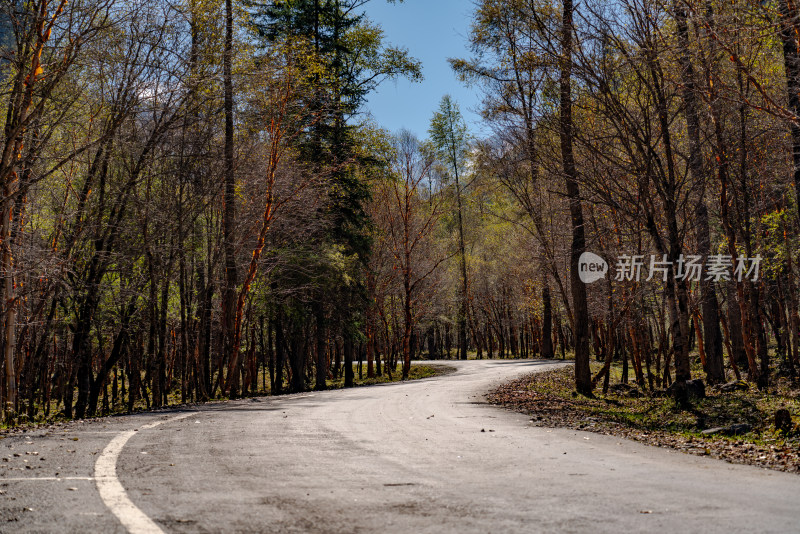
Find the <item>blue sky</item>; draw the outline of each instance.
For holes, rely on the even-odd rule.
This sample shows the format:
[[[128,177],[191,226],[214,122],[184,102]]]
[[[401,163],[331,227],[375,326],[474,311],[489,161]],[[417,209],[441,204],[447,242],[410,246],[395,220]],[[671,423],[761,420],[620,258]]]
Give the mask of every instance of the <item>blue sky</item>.
[[[426,138],[430,120],[444,94],[449,94],[456,100],[473,133],[477,133],[480,126],[480,119],[473,111],[479,107],[480,98],[475,89],[467,88],[459,82],[447,63],[449,57],[465,58],[470,56],[467,40],[474,4],[469,0],[406,0],[402,3],[390,4],[383,0],[373,0],[366,5],[368,17],[384,29],[386,43],[407,48],[411,55],[422,62],[424,80],[420,83],[412,83],[405,80],[387,81],[374,94],[370,95],[367,107],[379,125],[393,132],[405,128],[421,138]]]

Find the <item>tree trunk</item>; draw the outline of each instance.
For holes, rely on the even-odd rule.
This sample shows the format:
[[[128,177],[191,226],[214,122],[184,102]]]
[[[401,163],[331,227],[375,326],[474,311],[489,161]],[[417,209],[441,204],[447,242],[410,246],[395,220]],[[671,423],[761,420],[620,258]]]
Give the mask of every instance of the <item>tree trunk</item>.
[[[353,353],[354,349],[352,337],[349,333],[345,334],[344,347],[344,388],[350,388],[354,386]]]
[[[565,176],[567,197],[569,202],[572,225],[572,238],[570,270],[574,320],[573,329],[575,336],[575,385],[578,392],[585,395],[592,395],[592,384],[590,370],[590,352],[588,331],[589,321],[586,287],[579,277],[579,260],[585,249],[585,232],[578,177],[573,151],[573,127],[571,86],[573,41],[573,0],[564,0],[562,18],[562,61],[560,77],[560,139],[563,171]]]
[[[403,342],[403,357],[402,376],[403,380],[407,380],[410,372],[411,361],[410,342],[413,318],[412,313],[410,297],[410,289],[407,283],[406,286],[406,296],[404,300],[404,319]]]
[[[301,339],[302,332],[302,328],[296,324],[292,324],[289,330],[291,337],[289,359],[289,363],[291,371],[290,390],[291,393],[297,393],[305,391],[305,379],[304,375],[305,361],[305,355],[304,344]]]
[[[327,351],[325,331],[325,313],[321,302],[316,304],[316,378],[315,389],[319,391],[327,389]]]
[[[675,3],[674,7],[679,50],[679,62],[682,73],[682,96],[684,103],[684,115],[686,119],[689,144],[689,168],[693,180],[699,187],[699,197],[695,209],[695,230],[698,242],[698,252],[706,262],[711,250],[708,211],[704,201],[706,176],[703,166],[700,133],[700,115],[695,82],[695,71],[689,56],[689,42],[686,7]],[[722,347],[722,339],[719,324],[719,308],[713,283],[703,277],[700,282],[701,290],[701,304],[703,323],[703,339],[698,336],[698,341],[703,341],[707,359],[706,372],[708,382],[712,384],[719,383],[725,380]]]
[[[790,127],[792,143],[793,169],[793,176],[796,195],[800,199],[800,52],[797,32],[799,28],[798,12],[796,4],[787,0],[779,0],[778,7],[780,22],[780,29],[779,33],[782,44],[787,92],[788,109],[797,117],[790,122]],[[800,200],[796,205],[799,220],[800,218]]]
[[[2,408],[3,412],[7,410],[12,412],[16,410],[17,398],[17,390],[14,354],[16,347],[15,333],[16,329],[16,311],[17,303],[13,272],[13,261],[11,239],[11,231],[13,212],[13,203],[11,198],[7,198],[5,202],[5,209],[2,215],[2,236],[0,236],[2,248],[2,259],[3,287],[3,302],[5,310],[5,327],[3,343],[5,375],[5,404]],[[8,190],[3,191],[8,196]]]
[[[543,314],[542,327],[541,348],[542,358],[549,359],[554,359],[554,352],[552,340],[552,303],[549,285],[546,277],[544,277],[544,282],[542,290]]]
[[[272,394],[278,395],[283,392],[283,372],[285,357],[284,326],[283,328],[283,309],[280,305],[276,311],[275,328],[275,387]]]
[[[224,181],[223,245],[225,260],[225,291],[223,301],[222,333],[223,349],[222,359],[232,358],[234,329],[237,295],[238,275],[234,237],[236,226],[234,155],[233,83],[232,78],[233,30],[233,11],[232,0],[225,0],[225,33],[223,59],[224,109],[225,116]],[[230,392],[231,396],[235,396],[237,392],[232,388]],[[235,368],[228,371],[236,373]],[[220,378],[220,384],[226,383]],[[222,365],[219,372],[223,372]]]

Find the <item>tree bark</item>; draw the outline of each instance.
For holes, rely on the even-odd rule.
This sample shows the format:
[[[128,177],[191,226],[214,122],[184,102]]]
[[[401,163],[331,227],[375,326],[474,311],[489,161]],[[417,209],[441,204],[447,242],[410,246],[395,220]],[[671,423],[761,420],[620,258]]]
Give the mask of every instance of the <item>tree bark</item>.
[[[275,325],[275,386],[272,394],[278,395],[283,392],[283,373],[285,357],[284,327],[283,324],[283,309],[281,305],[276,312]]]
[[[682,85],[681,95],[684,102],[684,115],[686,119],[689,145],[689,169],[693,180],[699,187],[699,196],[695,208],[695,229],[699,248],[697,252],[703,256],[703,263],[708,259],[711,249],[708,210],[704,200],[707,177],[704,169],[700,136],[700,117],[695,78],[695,70],[689,55],[689,39],[686,7],[675,2],[674,7],[678,47],[679,64],[681,69]],[[703,337],[698,333],[698,342],[703,342],[706,355],[706,372],[708,382],[712,384],[723,382],[725,378],[722,349],[722,338],[719,323],[719,307],[713,283],[703,277],[700,282],[703,329]]]
[[[3,343],[5,370],[5,406],[3,406],[3,412],[7,410],[13,413],[16,409],[17,397],[16,372],[14,354],[16,347],[15,333],[16,329],[16,314],[17,298],[15,292],[11,239],[11,227],[13,223],[13,203],[11,198],[7,198],[2,218],[2,258],[3,288],[5,315],[5,327]],[[3,193],[8,197],[7,187]]]
[[[233,29],[233,11],[232,0],[225,0],[225,33],[223,59],[224,109],[225,118],[224,175],[223,234],[223,245],[225,260],[225,291],[223,301],[222,335],[223,339],[223,358],[234,358],[233,349],[237,295],[238,275],[234,237],[236,222],[234,154],[233,82],[232,77]],[[231,389],[230,394],[234,397],[237,392]],[[237,370],[229,368],[229,374]],[[226,383],[220,379],[221,384]],[[220,374],[224,369],[220,368]]]
[[[797,199],[800,199],[800,55],[798,29],[798,11],[795,2],[787,0],[779,0],[778,7],[780,26],[779,35],[782,43],[788,103],[788,108],[796,118],[790,122],[790,127],[792,143],[793,171],[793,177]],[[795,204],[798,211],[798,218],[800,221],[800,200]]]
[[[327,352],[325,318],[324,309],[321,302],[315,303],[316,309],[316,378],[315,389],[319,391],[327,389]]]
[[[543,312],[542,329],[541,350],[542,358],[547,359],[554,359],[554,352],[552,340],[552,303],[549,285],[545,274],[542,292]]]
[[[353,353],[354,349],[352,337],[349,333],[346,333],[344,343],[344,387],[349,388],[353,387],[354,385]]]
[[[456,189],[457,207],[457,219],[459,238],[459,249],[461,282],[458,321],[459,351],[459,359],[463,360],[467,360],[467,324],[468,302],[468,285],[465,244],[463,222],[463,210],[460,179],[459,175],[455,143],[453,143],[452,152],[453,152],[454,172]]]
[[[565,176],[567,197],[569,202],[572,225],[572,239],[570,269],[571,287],[573,304],[574,322],[573,326],[575,346],[575,385],[578,392],[585,395],[592,395],[592,384],[590,370],[589,319],[586,287],[579,277],[579,260],[586,247],[585,231],[578,176],[573,153],[573,128],[571,78],[572,72],[573,24],[573,0],[564,0],[562,16],[562,51],[560,81],[560,139],[563,171]]]

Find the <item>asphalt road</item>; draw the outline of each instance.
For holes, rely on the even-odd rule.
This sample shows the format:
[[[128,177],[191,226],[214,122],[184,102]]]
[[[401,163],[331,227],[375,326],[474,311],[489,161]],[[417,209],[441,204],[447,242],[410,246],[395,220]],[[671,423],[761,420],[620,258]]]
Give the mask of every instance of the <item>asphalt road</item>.
[[[798,476],[730,464],[589,433],[534,427],[527,417],[484,404],[483,395],[493,385],[554,364],[516,361],[452,362],[459,369],[451,375],[409,383],[206,405],[190,410],[144,414],[77,423],[0,439],[0,532],[329,532],[333,533],[370,532],[434,533],[447,532],[800,532],[800,480]]]

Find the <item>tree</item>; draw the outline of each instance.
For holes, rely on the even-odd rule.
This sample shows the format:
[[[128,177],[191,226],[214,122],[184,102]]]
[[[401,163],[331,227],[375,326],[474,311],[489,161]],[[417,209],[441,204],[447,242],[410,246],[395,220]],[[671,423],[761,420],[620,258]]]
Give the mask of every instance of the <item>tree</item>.
[[[310,56],[306,43],[289,43],[274,47],[269,56],[261,56],[260,61],[264,83],[255,87],[255,100],[251,103],[256,111],[253,119],[260,125],[269,144],[264,173],[263,211],[260,226],[242,287],[237,290],[228,377],[225,391],[236,394],[245,303],[259,269],[260,260],[266,244],[267,235],[278,212],[310,184],[311,177],[306,177],[289,185],[279,197],[276,185],[279,168],[287,154],[291,153],[291,142],[319,119],[304,106],[310,90],[310,82],[316,67],[303,59]]]
[[[676,27],[678,50],[678,63],[681,69],[682,89],[681,95],[684,102],[684,114],[686,121],[689,144],[688,167],[700,191],[694,212],[699,253],[706,259],[711,255],[711,249],[709,219],[704,190],[708,181],[704,167],[701,143],[699,100],[695,77],[695,69],[690,57],[687,17],[687,8],[675,1],[673,9]],[[715,384],[725,381],[722,348],[722,337],[719,324],[719,311],[716,293],[712,283],[704,278],[701,282],[701,302],[704,333],[704,350],[707,363],[706,372],[709,383]]]
[[[553,200],[543,206],[542,197],[549,194],[548,185],[541,183],[548,178],[542,171],[543,159],[539,150],[544,131],[539,122],[547,113],[549,98],[545,91],[548,86],[551,70],[558,66],[557,53],[552,47],[552,28],[555,24],[555,9],[552,5],[517,1],[483,0],[478,7],[470,40],[475,57],[469,60],[450,59],[451,66],[467,84],[480,87],[484,94],[482,115],[496,130],[497,146],[489,147],[482,154],[487,165],[486,171],[491,173],[513,196],[526,216],[527,221],[517,220],[538,240],[542,252],[539,259],[543,283],[542,299],[546,304],[550,299],[550,279],[554,280],[568,315],[572,315],[567,292],[559,272],[554,244],[552,222],[545,209]],[[553,357],[550,306],[544,305],[543,357]]]
[[[223,55],[223,71],[225,138],[224,152],[225,156],[224,181],[223,247],[225,256],[225,289],[222,304],[223,319],[222,323],[223,329],[222,336],[224,354],[229,356],[231,362],[238,362],[236,351],[236,319],[238,314],[237,295],[239,279],[236,252],[236,244],[234,236],[236,227],[236,183],[234,153],[234,106],[233,83],[233,0],[225,0],[225,33]]]
[[[395,141],[391,164],[392,174],[378,184],[376,194],[376,207],[378,211],[374,216],[393,261],[393,268],[400,273],[403,328],[402,333],[403,379],[408,378],[411,364],[411,336],[419,317],[419,305],[424,294],[424,285],[446,259],[446,255],[436,254],[431,241],[442,213],[443,201],[439,194],[426,201],[421,195],[421,186],[427,179],[434,162],[433,156],[427,155],[416,139],[409,132],[401,132]]]
[[[459,299],[458,327],[459,331],[459,357],[463,360],[467,360],[467,347],[469,287],[467,272],[467,264],[464,232],[461,176],[466,161],[468,148],[468,139],[467,128],[457,104],[453,101],[449,95],[445,95],[440,102],[439,109],[432,118],[429,133],[440,158],[452,174],[455,186],[457,228],[458,234],[458,250],[461,281]]]
[[[86,8],[70,6],[63,0],[51,7],[49,0],[40,0],[35,2],[4,4],[4,19],[11,22],[15,47],[6,69],[10,90],[7,96],[2,153],[0,161],[0,180],[3,196],[0,206],[0,268],[3,278],[4,323],[3,336],[6,398],[2,410],[16,411],[17,400],[16,365],[15,361],[18,299],[15,277],[15,239],[19,234],[21,227],[17,218],[23,211],[27,192],[36,180],[30,168],[37,163],[53,133],[44,117],[51,112],[50,107],[73,65],[78,60],[81,48],[98,36],[108,14],[108,4],[104,2],[90,3]],[[61,109],[62,117],[69,109]]]
[[[575,381],[577,392],[586,395],[591,395],[593,389],[589,365],[589,320],[586,287],[579,277],[579,259],[586,249],[585,229],[578,176],[573,151],[573,140],[572,87],[571,83],[573,58],[573,27],[574,9],[572,0],[564,0],[562,10],[560,82],[560,126],[559,130],[563,171],[565,177],[567,197],[569,202],[572,225],[572,239],[570,269],[571,288],[573,303],[573,326],[575,338]]]

